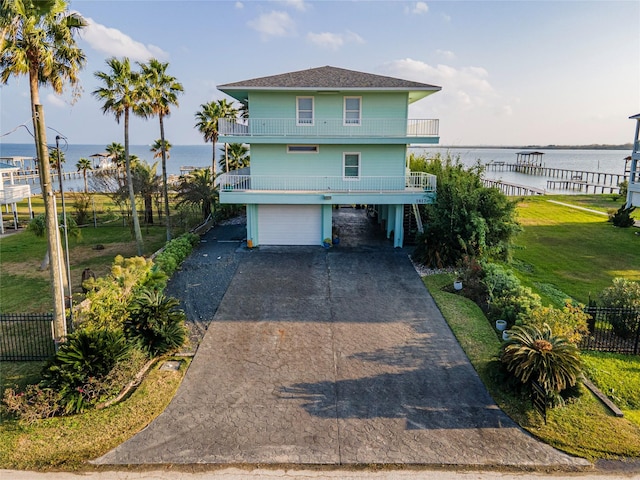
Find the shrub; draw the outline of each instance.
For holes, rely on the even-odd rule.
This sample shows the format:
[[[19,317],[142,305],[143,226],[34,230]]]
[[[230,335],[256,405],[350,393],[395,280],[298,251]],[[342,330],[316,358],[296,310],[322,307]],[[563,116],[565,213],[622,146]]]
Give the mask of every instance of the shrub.
[[[631,309],[640,310],[640,282],[629,281],[623,278],[615,278],[611,286],[606,288],[600,293],[599,298],[603,307],[622,309]],[[624,338],[628,338],[635,334],[638,328],[636,315],[632,312],[621,312],[618,314],[610,314],[608,317],[612,325],[615,334]]]
[[[195,245],[197,245],[200,239],[198,235],[187,233],[168,242],[162,252],[157,255],[154,262],[167,276],[171,276],[182,262],[190,255]]]
[[[564,337],[554,335],[549,327],[545,324],[542,329],[535,326],[530,325],[526,326],[517,326],[510,330],[510,338],[502,345],[500,357],[506,368],[520,383],[529,387],[534,381],[539,383],[550,399],[561,401],[559,394],[564,390],[576,385],[582,370],[582,361],[577,347]]]
[[[627,208],[624,204],[614,213],[610,214],[609,221],[611,221],[614,226],[619,227],[625,228],[633,226],[635,222],[634,218],[631,215],[635,209],[635,205]]]
[[[484,187],[481,178],[482,168],[479,164],[466,169],[457,159],[452,159],[449,155],[443,160],[438,153],[434,158],[410,157],[410,166],[412,171],[421,171],[436,175],[438,180],[438,190],[436,204],[421,206],[421,212],[425,219],[425,231],[418,236],[416,248],[412,256],[417,261],[433,267],[455,266],[464,254],[481,259],[494,257],[507,260],[513,238],[520,229],[516,219],[516,202],[511,201],[497,189]]]
[[[575,345],[579,344],[583,336],[589,333],[587,323],[589,315],[584,312],[584,305],[580,305],[574,306],[571,301],[567,301],[565,305],[561,310],[553,307],[544,307],[540,306],[531,310],[524,318],[523,323],[528,326],[534,326],[541,330],[547,324],[554,336],[566,337],[568,341]]]
[[[611,286],[604,289],[599,295],[602,306],[612,308],[640,308],[640,282],[631,281],[623,278],[614,278]]]
[[[143,290],[131,304],[129,317],[124,324],[124,331],[127,338],[135,343],[142,349],[154,357],[175,350],[183,345],[186,339],[186,330],[184,326],[185,315],[183,311],[178,309],[179,304],[178,300],[172,297],[167,297],[159,291]]]
[[[152,262],[139,257],[124,258],[118,254],[115,259],[110,272],[108,276],[84,282],[89,291],[86,296],[89,302],[87,307],[78,311],[78,327],[83,330],[107,329],[112,330],[121,330],[123,323],[128,316],[128,306],[136,291],[144,285],[158,273],[151,272]]]
[[[492,263],[487,263],[484,267],[484,277],[482,281],[487,290],[489,309],[488,314],[491,320],[504,319],[510,326],[518,322],[522,322],[524,319],[532,310],[541,306],[541,301],[539,295],[533,293],[530,288],[522,286],[519,280],[511,271],[500,265]]]
[[[107,376],[114,366],[127,355],[129,346],[121,332],[104,330],[80,331],[70,335],[65,343],[63,343],[54,357],[45,367],[43,371],[41,386],[57,391],[60,397],[65,413],[76,413],[81,412],[98,400],[94,389],[84,389],[96,378],[101,379]]]
[[[60,394],[52,388],[43,388],[38,385],[28,385],[23,392],[9,388],[5,390],[2,401],[3,405],[5,411],[16,416],[27,423],[30,424],[40,419],[53,417],[61,413],[62,409],[61,405],[62,401]]]

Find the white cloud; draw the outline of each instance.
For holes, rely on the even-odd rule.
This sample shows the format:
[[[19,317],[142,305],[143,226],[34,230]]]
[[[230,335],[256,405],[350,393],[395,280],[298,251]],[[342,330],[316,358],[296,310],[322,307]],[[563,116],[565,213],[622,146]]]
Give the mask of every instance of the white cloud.
[[[242,9],[244,8],[244,4],[242,2],[238,1],[235,4],[235,8],[238,9]]]
[[[442,18],[446,23],[450,23],[452,19],[453,18],[449,15],[445,13],[442,13]]]
[[[248,22],[248,26],[259,32],[265,40],[271,37],[279,37],[293,35],[295,32],[295,25],[292,19],[287,12],[277,11],[273,11],[269,13],[260,15],[257,19],[252,20]]]
[[[60,108],[64,107],[68,107],[67,103],[64,100],[64,99],[59,96],[52,93],[49,93],[46,98],[48,104],[54,107]]]
[[[484,67],[470,66],[458,68],[447,65],[440,64],[433,66],[424,62],[408,58],[387,63],[383,68],[390,75],[425,83],[438,85],[442,87],[442,91],[437,94],[440,103],[446,108],[456,107],[463,109],[473,109],[489,107],[494,111],[509,112],[506,108],[505,101],[495,90],[489,80],[489,73]]]
[[[361,44],[365,43],[363,38],[355,32],[348,31],[344,33],[329,33],[331,32],[316,33],[310,32],[306,35],[308,40],[315,45],[333,50],[337,50],[347,43],[352,43]]]
[[[429,8],[426,2],[419,1],[414,4],[410,7],[405,7],[405,13],[408,14],[420,15],[428,13]]]
[[[296,10],[301,11],[306,11],[308,7],[308,4],[303,0],[282,0],[278,1],[285,6],[290,7]]]
[[[443,50],[439,49],[435,51],[437,55],[444,58],[448,60],[452,60],[456,58],[456,56],[454,52],[449,50]]]
[[[89,43],[92,48],[109,56],[122,57],[127,57],[135,61],[145,61],[151,58],[156,58],[160,60],[165,60],[169,57],[168,53],[164,51],[159,47],[150,44],[146,45],[140,42],[134,40],[128,35],[114,28],[110,28],[96,22],[87,17],[88,26],[82,30],[82,38]]]

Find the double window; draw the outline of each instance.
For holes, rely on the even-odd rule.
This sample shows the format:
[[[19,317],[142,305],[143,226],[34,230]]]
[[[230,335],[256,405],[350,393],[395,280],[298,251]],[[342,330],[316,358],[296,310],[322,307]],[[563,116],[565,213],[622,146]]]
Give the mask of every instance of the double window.
[[[358,180],[360,176],[360,153],[348,152],[343,153],[343,176],[345,180]]]
[[[314,97],[296,97],[297,107],[297,125],[313,125],[314,121]]]
[[[361,109],[362,97],[344,97],[344,125],[361,125]]]

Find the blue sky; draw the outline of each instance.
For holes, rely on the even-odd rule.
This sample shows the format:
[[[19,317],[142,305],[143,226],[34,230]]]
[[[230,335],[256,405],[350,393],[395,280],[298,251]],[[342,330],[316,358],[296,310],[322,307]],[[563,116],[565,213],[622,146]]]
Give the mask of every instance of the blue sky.
[[[175,146],[204,143],[194,126],[194,115],[201,104],[224,97],[215,85],[327,65],[419,81],[442,86],[442,91],[411,105],[411,118],[440,118],[441,145],[496,145],[630,143],[635,127],[628,117],[640,112],[640,1],[457,1],[453,2],[357,1],[266,1],[72,0],[69,8],[80,12],[91,23],[77,40],[89,60],[81,75],[83,96],[72,106],[70,91],[58,97],[45,88],[41,93],[47,124],[76,144],[106,144],[123,140],[122,128],[111,115],[102,115],[100,104],[90,93],[100,86],[93,73],[107,70],[106,58],[128,56],[134,62],[154,57],[170,63],[169,72],[183,84],[185,92],[166,124],[166,136]],[[27,78],[12,78],[1,89],[0,135],[23,123],[31,127]],[[157,120],[132,119],[131,144],[150,144],[160,136]],[[32,141],[25,130],[21,128],[0,140],[9,143],[28,143]]]

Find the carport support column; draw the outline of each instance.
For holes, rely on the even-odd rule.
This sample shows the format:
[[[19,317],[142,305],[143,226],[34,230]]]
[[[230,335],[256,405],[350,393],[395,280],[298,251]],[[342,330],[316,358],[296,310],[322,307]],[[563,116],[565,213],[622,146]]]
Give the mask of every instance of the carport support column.
[[[404,221],[403,223],[404,209],[404,205],[394,205],[395,209],[395,214],[394,245],[395,248],[402,248],[403,244],[403,240],[404,234],[403,229]]]
[[[247,222],[247,244],[250,248],[258,246],[258,204],[246,204]]]
[[[386,237],[389,238],[391,237],[391,232],[395,231],[395,205],[386,205],[387,209],[386,210]]]
[[[321,206],[322,210],[322,226],[321,230],[322,234],[322,238],[318,239],[320,246],[326,237],[333,240],[332,231],[332,216],[333,204],[324,204]]]

